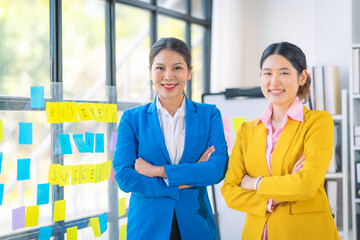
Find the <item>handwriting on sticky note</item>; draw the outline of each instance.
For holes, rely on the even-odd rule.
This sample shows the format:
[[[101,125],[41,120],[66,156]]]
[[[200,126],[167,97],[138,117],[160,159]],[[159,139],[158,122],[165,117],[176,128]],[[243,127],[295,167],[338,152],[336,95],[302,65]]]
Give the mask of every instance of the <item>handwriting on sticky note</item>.
[[[61,152],[63,154],[72,154],[72,152],[70,138],[69,134],[59,134],[58,136],[60,144]]]

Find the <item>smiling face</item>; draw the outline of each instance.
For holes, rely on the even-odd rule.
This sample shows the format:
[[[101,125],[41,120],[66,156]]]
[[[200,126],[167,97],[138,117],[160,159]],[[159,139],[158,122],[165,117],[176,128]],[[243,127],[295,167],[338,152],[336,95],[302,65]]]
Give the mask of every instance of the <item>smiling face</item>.
[[[182,55],[175,51],[163,49],[154,57],[154,61],[150,67],[150,77],[159,95],[159,101],[181,101],[183,97],[183,91],[188,81],[191,77],[191,68],[189,71],[187,64],[184,59]]]
[[[306,81],[307,73],[308,72],[304,71],[299,75],[297,71],[289,61],[283,56],[274,54],[267,57],[264,62],[261,71],[261,88],[264,95],[269,101],[273,104],[274,108],[282,108],[280,109],[288,108],[294,100],[297,95],[298,90],[300,85],[303,85]]]

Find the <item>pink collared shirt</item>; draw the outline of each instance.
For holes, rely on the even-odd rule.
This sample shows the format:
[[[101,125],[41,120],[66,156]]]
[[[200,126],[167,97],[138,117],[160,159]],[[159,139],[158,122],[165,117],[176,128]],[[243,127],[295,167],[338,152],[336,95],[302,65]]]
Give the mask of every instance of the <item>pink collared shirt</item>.
[[[271,174],[271,160],[273,151],[282,131],[286,125],[289,118],[298,121],[303,122],[303,105],[297,97],[290,106],[288,111],[285,115],[284,119],[280,127],[274,132],[271,123],[271,118],[273,111],[273,107],[270,103],[263,113],[260,118],[255,124],[254,126],[258,124],[260,121],[263,122],[267,130],[266,151],[266,159],[270,176]],[[272,212],[272,199],[268,199],[267,212]],[[267,240],[267,226],[265,225],[263,236],[263,240]]]

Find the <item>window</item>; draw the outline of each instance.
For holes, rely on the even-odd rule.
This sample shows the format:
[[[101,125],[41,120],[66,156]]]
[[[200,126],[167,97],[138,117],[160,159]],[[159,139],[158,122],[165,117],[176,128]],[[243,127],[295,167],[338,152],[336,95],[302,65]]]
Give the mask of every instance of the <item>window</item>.
[[[86,104],[103,112],[109,104],[115,104],[118,122],[124,110],[150,101],[155,97],[149,77],[148,57],[151,46],[161,37],[178,37],[188,44],[192,52],[194,70],[190,81],[186,89],[188,97],[200,102],[202,93],[209,90],[209,68],[211,0],[73,0],[0,0],[0,119],[3,126],[0,144],[1,166],[0,183],[5,189],[0,194],[0,238],[23,239],[37,239],[43,227],[52,226],[52,237],[64,240],[68,228],[78,226],[77,234],[79,239],[89,239],[95,237],[90,222],[91,218],[107,213],[108,230],[102,234],[101,239],[117,239],[121,228],[127,221],[127,214],[118,218],[118,199],[125,197],[126,208],[129,204],[129,194],[120,191],[112,176],[96,183],[75,184],[70,176],[68,183],[63,186],[55,184],[49,186],[49,203],[39,205],[38,223],[32,227],[20,227],[17,231],[13,229],[13,210],[19,208],[37,206],[37,188],[39,184],[49,183],[49,170],[56,164],[75,169],[79,167],[93,169],[112,160],[117,123],[99,120],[98,115],[90,115],[94,118],[89,121],[76,121],[72,122],[68,119],[61,123],[48,123],[46,103],[53,104],[57,103],[61,106]],[[74,140],[76,134],[99,136],[103,141],[104,151],[89,153],[80,152]],[[45,107],[31,108],[31,87],[43,87]],[[18,166],[17,159],[30,159],[30,179],[21,181],[17,180]],[[64,221],[53,222],[55,200],[66,200],[66,216]],[[19,144],[20,126],[24,123],[31,123],[32,135],[32,144]],[[65,134],[70,140],[71,155],[64,153],[59,141],[59,134]]]

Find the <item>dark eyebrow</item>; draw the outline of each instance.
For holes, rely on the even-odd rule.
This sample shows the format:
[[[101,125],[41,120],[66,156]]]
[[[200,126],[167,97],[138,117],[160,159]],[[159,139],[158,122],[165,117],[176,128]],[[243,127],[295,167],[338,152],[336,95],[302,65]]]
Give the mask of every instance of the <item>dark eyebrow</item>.
[[[291,70],[289,68],[285,67],[281,68],[278,70]],[[261,71],[267,71],[271,70],[271,68],[265,68]]]

